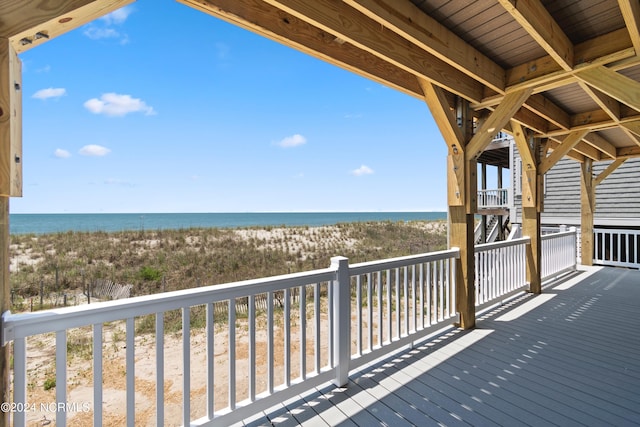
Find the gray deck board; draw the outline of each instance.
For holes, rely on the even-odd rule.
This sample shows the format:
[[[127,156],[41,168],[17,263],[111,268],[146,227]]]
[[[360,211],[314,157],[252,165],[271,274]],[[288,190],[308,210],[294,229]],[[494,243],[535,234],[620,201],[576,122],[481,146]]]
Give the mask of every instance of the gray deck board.
[[[591,268],[559,286],[545,288],[542,298],[528,295],[481,315],[476,329],[469,331],[451,330],[436,339],[352,373],[347,388],[321,387],[314,393],[287,402],[244,425],[364,426],[383,425],[395,427],[408,426],[640,426],[640,271],[610,268]]]

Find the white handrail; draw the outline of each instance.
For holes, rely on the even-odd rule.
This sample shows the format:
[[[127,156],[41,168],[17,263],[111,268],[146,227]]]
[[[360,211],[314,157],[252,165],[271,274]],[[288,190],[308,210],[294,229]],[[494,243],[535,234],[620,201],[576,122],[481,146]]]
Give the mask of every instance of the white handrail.
[[[577,265],[577,246],[576,242],[577,236],[576,228],[571,227],[569,231],[542,235],[541,238],[542,249],[541,272],[541,280],[545,280],[576,269]]]
[[[509,206],[508,189],[501,189],[486,189],[477,191],[477,202],[478,208],[506,208]]]
[[[475,288],[476,309],[480,310],[486,307],[497,303],[527,288],[526,275],[526,248],[530,243],[530,237],[524,237],[516,239],[479,245],[475,247]]]
[[[106,323],[123,321],[126,325],[126,355],[125,359],[127,392],[126,403],[127,425],[135,425],[135,342],[136,317],[155,315],[156,382],[165,383],[164,350],[164,314],[173,310],[181,310],[183,338],[191,335],[191,309],[203,305],[206,311],[206,385],[207,401],[206,416],[196,420],[190,420],[192,379],[188,373],[196,362],[192,360],[190,339],[182,339],[183,363],[183,412],[180,423],[194,425],[227,425],[329,381],[339,385],[346,383],[349,370],[421,338],[434,328],[454,323],[457,319],[455,308],[455,260],[460,254],[459,248],[449,250],[349,265],[345,257],[333,257],[331,267],[325,269],[111,301],[21,314],[3,313],[3,343],[14,342],[14,403],[27,404],[27,337],[56,332],[56,370],[57,398],[64,402],[67,397],[66,342],[68,330],[85,326],[93,326],[94,425],[103,423],[103,400],[109,399],[103,389],[103,336]],[[215,315],[220,303],[227,304],[225,326],[228,345],[226,360],[228,376],[226,409],[214,403],[213,369],[221,369],[213,349],[214,327],[220,328],[221,322]],[[239,330],[236,315],[238,299],[248,299],[248,312],[245,330],[251,344],[247,391],[239,390],[235,361]],[[372,336],[385,327],[384,340],[380,331],[379,345],[370,344],[366,351],[352,352],[350,336],[362,327],[351,323],[351,315],[355,307],[362,307],[362,294],[367,301],[379,301],[377,309],[370,303],[358,315],[376,319],[370,325]],[[260,315],[267,327],[267,389],[257,390],[256,379],[256,331]],[[167,423],[164,411],[164,390],[156,392],[156,422]],[[267,295],[266,313],[257,314],[257,297]],[[28,413],[15,413],[14,425],[26,425]],[[283,378],[276,378],[276,357],[284,361]],[[55,418],[58,425],[66,425],[67,413],[58,411]],[[278,323],[274,322],[276,295],[281,306]],[[275,329],[282,334],[284,345],[276,344]],[[307,341],[307,329],[314,330],[312,340]],[[370,293],[364,293],[358,284],[368,286]],[[306,365],[307,357],[314,360],[313,367]],[[238,393],[249,398],[236,401]],[[298,364],[298,371],[292,369],[294,361]],[[314,305],[307,313],[308,301]],[[294,344],[298,346],[298,354],[293,352]],[[296,302],[293,294],[301,296]],[[323,342],[329,352],[322,350]]]

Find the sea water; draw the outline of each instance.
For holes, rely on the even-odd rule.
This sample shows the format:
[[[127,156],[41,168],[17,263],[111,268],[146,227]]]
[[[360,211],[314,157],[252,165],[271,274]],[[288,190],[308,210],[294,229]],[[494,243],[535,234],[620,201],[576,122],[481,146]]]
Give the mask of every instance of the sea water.
[[[91,214],[10,214],[10,234],[38,234],[74,231],[103,231],[107,232],[133,230],[180,229],[187,228],[232,228],[266,226],[320,226],[341,223],[377,221],[408,221],[421,220],[430,221],[447,219],[447,212],[307,212],[255,213],[153,213]]]

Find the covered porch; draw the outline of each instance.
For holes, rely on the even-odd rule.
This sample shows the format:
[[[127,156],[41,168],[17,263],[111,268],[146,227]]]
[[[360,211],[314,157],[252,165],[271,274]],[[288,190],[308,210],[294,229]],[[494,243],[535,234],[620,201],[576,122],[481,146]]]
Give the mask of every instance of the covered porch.
[[[4,401],[26,405],[27,337],[55,331],[57,372],[56,402],[67,403],[67,329],[90,325],[93,335],[94,387],[92,405],[94,425],[102,425],[102,324],[116,320],[126,322],[127,424],[136,425],[135,332],[137,316],[155,316],[157,348],[156,384],[164,384],[164,312],[181,310],[184,336],[189,336],[192,306],[205,306],[207,325],[207,393],[206,416],[191,421],[191,377],[183,375],[182,423],[208,425],[243,420],[246,414],[236,403],[234,346],[230,346],[228,409],[215,414],[213,370],[214,303],[228,301],[227,325],[236,325],[236,299],[245,297],[252,308],[258,295],[267,295],[267,318],[272,320],[274,297],[280,302],[284,319],[291,319],[292,289],[299,289],[300,301],[306,301],[304,292],[314,292],[311,324],[330,335],[325,353],[316,349],[306,368],[307,353],[300,356],[300,381],[291,374],[291,329],[284,322],[284,387],[274,384],[272,363],[265,397],[257,393],[252,372],[247,397],[255,412],[265,411],[261,422],[349,424],[387,423],[500,424],[638,424],[638,366],[637,273],[623,270],[587,270],[570,282],[543,291],[544,278],[575,268],[575,252],[549,273],[544,270],[562,258],[540,232],[543,175],[565,155],[581,163],[582,261],[588,265],[593,258],[593,218],[596,186],[628,158],[640,156],[640,7],[633,0],[564,2],[491,0],[476,1],[298,0],[181,0],[188,5],[349,70],[424,101],[438,125],[446,147],[450,251],[352,266],[338,257],[330,268],[302,274],[110,303],[88,310],[67,310],[20,316],[9,313],[9,198],[22,196],[21,85],[20,53],[127,4],[131,0],[9,1],[0,2],[0,181],[0,309],[3,315],[0,389]],[[478,160],[500,130],[512,134],[522,158],[523,241],[481,248],[474,245],[474,220],[478,207]],[[477,318],[477,311],[526,289],[532,294]],[[164,424],[164,390],[157,386],[157,424]],[[419,341],[454,322],[459,326],[434,341]],[[190,370],[190,340],[183,340],[184,373]],[[609,166],[595,177],[591,165],[604,160]],[[379,363],[374,361],[413,344],[413,348]],[[353,307],[357,307],[359,323],[347,328]],[[24,411],[15,413],[17,426],[25,424],[27,417]],[[307,319],[306,304],[298,304],[299,320]],[[285,407],[275,413],[267,409],[284,399]],[[58,425],[66,424],[66,412],[56,411]],[[14,376],[14,398],[10,397],[10,370]],[[329,381],[348,388],[320,388]],[[9,425],[9,413],[0,416],[0,425]],[[299,349],[308,341],[301,328]],[[321,349],[319,334],[310,348]],[[13,370],[8,345],[14,345]],[[257,313],[248,310],[250,325]]]
[[[237,425],[257,426],[272,425],[330,425],[357,426],[380,425],[453,425],[567,426],[636,425],[640,422],[640,323],[635,313],[640,302],[640,272],[606,267],[580,267],[576,273],[545,287],[542,296],[523,295],[504,305],[490,309],[479,316],[475,330],[447,329],[409,350],[401,352],[351,373],[347,387],[326,386],[285,402]]]

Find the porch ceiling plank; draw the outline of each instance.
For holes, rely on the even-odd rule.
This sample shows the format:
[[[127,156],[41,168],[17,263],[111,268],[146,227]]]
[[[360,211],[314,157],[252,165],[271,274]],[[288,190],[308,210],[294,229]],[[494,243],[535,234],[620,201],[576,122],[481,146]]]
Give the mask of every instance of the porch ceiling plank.
[[[395,0],[342,0],[362,13],[443,61],[484,84],[499,93],[504,93],[505,83],[505,70],[493,61],[449,30],[433,18],[423,12],[411,2],[399,2]]]
[[[617,154],[616,147],[604,138],[596,133],[592,132],[583,137],[583,141],[597,149],[610,158],[615,159]]]
[[[423,99],[422,91],[414,75],[348,43],[340,42],[336,37],[259,0],[177,0],[180,2],[203,12],[288,46],[335,65],[396,89],[416,98]]]
[[[462,153],[465,150],[464,137],[449,103],[443,89],[426,80],[419,79],[419,83],[423,91],[425,101],[449,149],[450,154],[454,153],[454,148],[458,150]]]
[[[135,0],[53,0],[44,2],[40,0],[2,0],[0,4],[0,37],[9,38],[17,53],[21,53],[44,42],[81,26],[93,20],[133,2]]]
[[[640,57],[636,56],[633,45],[626,28],[622,28],[574,45],[574,56],[577,69],[585,69],[605,65],[609,66],[615,71],[632,67],[640,63]],[[506,70],[506,89],[513,89],[526,86],[534,87],[534,93],[549,90],[575,82],[575,78],[572,73],[564,70],[557,64],[551,56],[545,56]]]
[[[530,87],[526,89],[507,94],[495,110],[482,123],[468,144],[465,156],[467,161],[475,160],[492,140],[495,137],[496,133],[500,131],[507,125],[531,94],[532,90]]]
[[[264,2],[270,4],[335,36],[387,61],[419,77],[430,80],[449,91],[473,102],[479,101],[482,97],[482,84],[443,61],[412,44],[394,32],[381,26],[377,23],[341,1],[317,0],[310,2],[302,0],[264,0]],[[220,0],[212,0],[208,3],[220,3]]]
[[[640,2],[633,0],[618,0],[618,3],[632,42],[637,54],[640,54]]]
[[[559,144],[552,148],[553,152],[542,160],[540,166],[541,173],[545,173],[553,167],[557,162],[571,151],[581,140],[588,132],[587,130],[583,130],[579,131],[575,131],[571,133]]]
[[[536,0],[498,0],[501,4],[543,49],[566,71],[572,70],[574,65],[574,50],[573,45],[562,29],[540,1]]]
[[[578,78],[593,87],[636,110],[640,112],[640,83],[617,72],[611,70],[603,66],[579,71],[575,74]]]
[[[594,178],[593,183],[594,188],[601,183],[605,179],[614,171],[628,159],[626,158],[620,158],[615,160]]]

